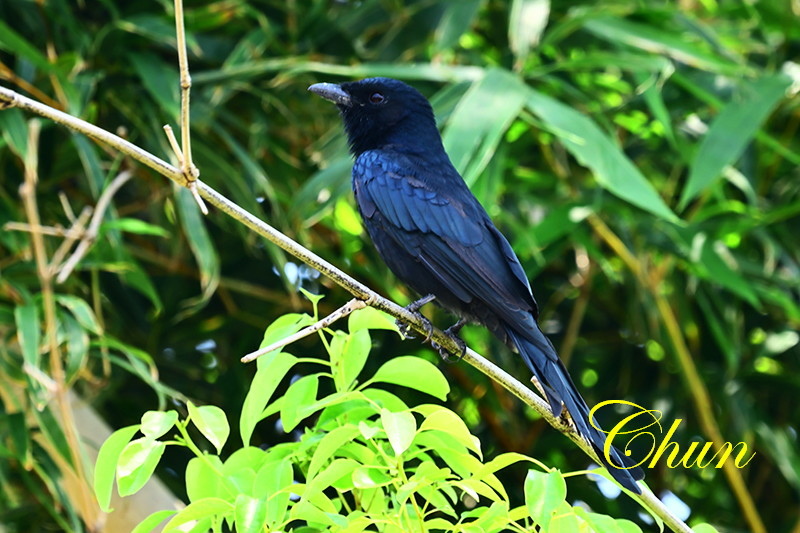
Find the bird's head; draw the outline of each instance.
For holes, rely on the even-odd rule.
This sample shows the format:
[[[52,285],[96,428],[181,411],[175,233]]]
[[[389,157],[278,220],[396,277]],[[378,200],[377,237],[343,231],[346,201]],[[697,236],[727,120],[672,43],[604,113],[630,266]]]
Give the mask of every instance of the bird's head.
[[[319,83],[309,86],[310,91],[336,104],[341,113],[351,150],[357,156],[367,150],[378,149],[391,145],[401,149],[413,149],[415,144],[435,142],[441,144],[432,109],[425,97],[414,88],[400,81],[388,78],[370,78],[341,84]]]

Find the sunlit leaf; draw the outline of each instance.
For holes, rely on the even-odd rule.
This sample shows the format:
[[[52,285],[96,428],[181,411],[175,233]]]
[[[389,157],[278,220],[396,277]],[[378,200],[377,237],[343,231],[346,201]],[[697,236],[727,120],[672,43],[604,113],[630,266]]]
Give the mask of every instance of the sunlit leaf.
[[[132,425],[117,430],[103,442],[98,453],[94,471],[94,492],[101,509],[105,512],[111,512],[110,506],[114,481],[118,462],[121,453],[139,429],[139,425]]]
[[[592,170],[599,184],[617,196],[643,209],[669,221],[677,221],[677,218],[658,194],[655,189],[609,137],[591,120],[572,108],[540,92],[531,90],[527,102],[528,107],[547,124],[579,162]]]
[[[444,400],[449,392],[449,384],[441,371],[428,361],[417,357],[409,356],[402,356],[390,360],[383,364],[372,378],[375,381],[400,385],[421,391]]]

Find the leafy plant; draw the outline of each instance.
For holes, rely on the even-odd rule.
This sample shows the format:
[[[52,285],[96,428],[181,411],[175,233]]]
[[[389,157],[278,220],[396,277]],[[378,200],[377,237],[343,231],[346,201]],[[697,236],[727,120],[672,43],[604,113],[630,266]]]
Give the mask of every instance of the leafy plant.
[[[242,445],[223,459],[221,451],[228,441],[230,429],[224,412],[214,406],[187,405],[187,415],[180,420],[177,410],[146,412],[138,424],[119,429],[103,444],[97,461],[95,485],[99,502],[108,511],[115,478],[120,496],[134,494],[150,478],[166,446],[185,446],[195,455],[187,465],[185,481],[190,504],[180,511],[165,510],[152,514],[134,530],[145,533],[166,520],[165,532],[196,522],[191,531],[223,531],[223,523],[241,532],[274,531],[374,531],[393,532],[454,531],[471,532],[528,531],[536,523],[545,531],[641,532],[634,523],[594,513],[566,502],[566,482],[561,474],[524,455],[510,452],[485,461],[480,442],[456,413],[439,404],[421,404],[409,407],[398,395],[376,385],[382,384],[414,389],[444,401],[449,391],[447,380],[432,363],[414,356],[401,356],[386,361],[366,380],[359,379],[371,347],[370,333],[378,328],[397,330],[388,316],[368,307],[350,314],[348,332],[327,329],[319,335],[330,359],[298,357],[280,349],[262,356],[242,409],[240,423]],[[496,472],[517,463],[534,463],[525,481],[525,505],[514,507]],[[262,449],[251,444],[254,426],[277,413],[283,430],[296,436],[294,440]],[[317,320],[306,314],[287,314],[278,319],[266,330],[262,345],[267,347]],[[275,394],[281,382],[300,364],[319,366],[323,370],[292,379],[284,394]],[[191,436],[190,427],[197,429],[213,447],[208,451]],[[174,438],[165,437],[170,431],[178,431]]]

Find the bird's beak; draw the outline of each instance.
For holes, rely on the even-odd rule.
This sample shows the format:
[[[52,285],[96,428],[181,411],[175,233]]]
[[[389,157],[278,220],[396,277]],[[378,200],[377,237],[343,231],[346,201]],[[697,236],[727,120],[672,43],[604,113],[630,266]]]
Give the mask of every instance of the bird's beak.
[[[352,102],[349,94],[342,89],[339,85],[331,83],[318,83],[310,86],[308,90],[340,106],[351,107]]]

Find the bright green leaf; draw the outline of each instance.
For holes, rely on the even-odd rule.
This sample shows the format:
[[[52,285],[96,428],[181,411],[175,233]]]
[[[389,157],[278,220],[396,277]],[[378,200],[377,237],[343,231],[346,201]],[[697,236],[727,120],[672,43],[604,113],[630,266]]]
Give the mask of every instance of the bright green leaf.
[[[383,329],[387,330],[398,331],[395,319],[390,315],[373,307],[366,307],[355,311],[348,316],[348,330],[351,334],[360,329]]]
[[[150,533],[155,530],[158,526],[168,518],[175,515],[178,511],[170,510],[164,510],[160,511],[157,511],[151,514],[136,526],[130,533]]]
[[[473,435],[470,432],[463,420],[454,412],[444,407],[441,407],[425,415],[424,422],[420,425],[419,431],[438,430],[444,432],[458,440],[462,445],[480,455],[480,441]]]
[[[531,517],[545,530],[549,530],[549,524],[559,506],[566,501],[566,483],[559,472],[543,472],[535,470],[529,470],[524,484],[525,502]]]
[[[267,511],[263,501],[244,494],[238,494],[235,503],[234,516],[237,533],[258,533],[264,530],[267,519]]]
[[[202,457],[193,457],[186,466],[185,476],[187,495],[190,502],[195,502],[205,498],[218,497],[226,499],[232,497],[232,492],[229,488],[229,485],[221,474],[223,465],[219,457],[212,455],[206,455]]]
[[[304,376],[289,386],[284,396],[284,401],[280,413],[284,431],[288,433],[292,431],[301,421],[311,414],[309,407],[316,401],[319,383],[319,376],[316,374]]]
[[[297,359],[290,354],[283,352],[272,352],[261,357],[258,361],[258,368],[245,398],[240,417],[240,433],[243,445],[249,445],[252,434],[257,423],[262,419],[264,410],[278,386],[288,372],[295,364]]]
[[[98,453],[94,471],[94,492],[101,509],[105,512],[111,512],[110,504],[112,496],[112,492],[119,456],[139,429],[139,425],[132,425],[120,429],[111,434],[102,445]]]
[[[381,413],[381,422],[388,439],[396,456],[403,454],[409,447],[414,439],[417,427],[414,415],[410,412],[399,412],[395,413],[382,408]]]
[[[438,368],[427,360],[412,356],[400,356],[388,361],[381,366],[373,377],[373,381],[396,384],[424,392],[445,401],[450,389],[447,380]]]
[[[147,437],[151,439],[156,439],[162,436],[173,427],[178,419],[178,414],[175,410],[170,410],[165,412],[159,411],[147,411],[141,418],[141,432]]]
[[[175,528],[192,521],[226,516],[230,516],[234,510],[233,503],[217,498],[206,498],[192,503],[177,513],[164,527],[163,532],[175,531]]]
[[[110,229],[116,229],[121,231],[135,234],[156,236],[165,238],[170,237],[171,233],[159,226],[138,219],[128,218],[121,218],[105,222],[101,226],[101,232]]]
[[[230,433],[230,427],[225,414],[223,410],[218,407],[210,405],[197,407],[190,401],[188,407],[189,415],[192,421],[200,431],[214,446],[219,454],[227,439]]]
[[[352,424],[348,424],[334,429],[324,435],[317,445],[310,462],[307,472],[307,477],[314,477],[317,473],[328,461],[337,452],[343,449],[345,444],[353,440],[356,436],[360,434],[359,427]],[[362,420],[361,424],[365,424]]]
[[[293,468],[291,461],[280,460],[264,464],[257,473],[253,483],[254,494],[266,499],[266,520],[270,527],[275,529],[284,522],[289,505],[293,483]],[[309,474],[307,477],[314,477]]]
[[[119,455],[117,470],[117,482],[120,496],[127,496],[135,493],[142,488],[152,475],[165,449],[165,443],[147,438],[141,438],[128,443]]]

